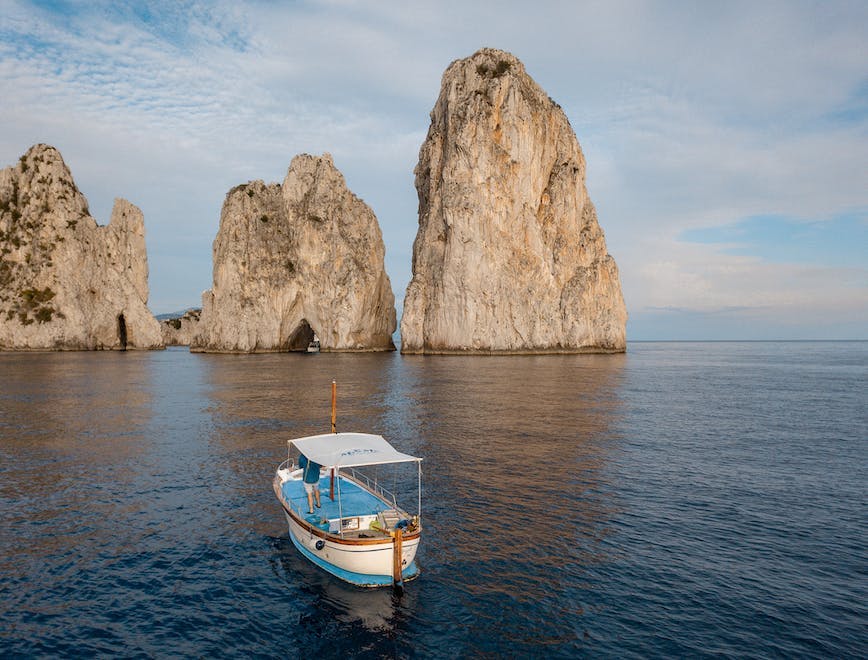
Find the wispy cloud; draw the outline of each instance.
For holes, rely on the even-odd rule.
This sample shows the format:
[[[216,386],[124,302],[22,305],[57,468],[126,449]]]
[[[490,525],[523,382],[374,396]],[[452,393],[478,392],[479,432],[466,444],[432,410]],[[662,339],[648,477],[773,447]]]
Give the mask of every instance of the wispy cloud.
[[[748,218],[736,223],[704,229],[694,229],[684,232],[680,238],[686,243],[699,243],[716,246],[721,254],[756,256],[769,263],[777,263],[810,265],[835,264],[839,267],[861,268],[868,264],[868,208],[859,212],[844,215],[825,220],[809,220],[779,216],[757,216]]]
[[[6,0],[0,18],[0,79],[5,93],[0,109],[0,150],[10,164],[31,144],[43,140],[60,148],[98,217],[107,220],[114,195],[126,197],[143,208],[147,225],[153,309],[164,312],[192,304],[210,283],[210,249],[226,190],[248,179],[280,180],[295,153],[331,151],[350,186],[377,212],[387,245],[387,266],[398,299],[408,282],[417,208],[412,173],[443,72],[449,62],[487,45],[511,50],[568,115],[587,155],[590,191],[620,270],[631,315],[630,336],[654,338],[679,317],[698,336],[726,326],[733,332],[790,332],[799,319],[847,319],[850,335],[868,336],[866,254],[857,248],[865,227],[840,218],[863,220],[868,201],[864,179],[868,157],[868,6],[858,3],[737,3],[682,5],[668,3],[380,2],[201,2],[41,3]],[[824,257],[782,226],[789,222],[812,228],[811,241],[836,231],[852,240],[826,241]],[[769,217],[779,231],[759,231]]]

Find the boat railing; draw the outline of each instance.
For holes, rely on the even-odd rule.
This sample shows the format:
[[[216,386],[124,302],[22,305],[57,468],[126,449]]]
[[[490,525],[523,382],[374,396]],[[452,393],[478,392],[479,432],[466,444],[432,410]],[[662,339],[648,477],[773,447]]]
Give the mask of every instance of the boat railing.
[[[340,471],[354,480],[362,484],[369,490],[379,495],[384,499],[391,502],[395,508],[399,508],[394,493],[385,488],[376,480],[371,478],[367,475],[352,468],[345,468]]]
[[[381,485],[377,479],[373,479],[368,475],[353,468],[341,468],[341,473],[367,488],[370,491],[376,494],[386,501],[391,502],[393,507],[397,509],[399,508],[395,494],[393,492]],[[288,459],[279,465],[278,471],[287,470],[295,467],[294,461]],[[295,504],[300,514],[302,514],[301,505]]]
[[[294,502],[294,501],[284,499],[290,507],[296,510],[300,517],[304,517],[306,513],[306,502]],[[278,466],[278,474],[282,471],[294,471],[296,467],[294,460],[291,459],[287,459]],[[302,509],[302,504],[305,504],[305,510]]]

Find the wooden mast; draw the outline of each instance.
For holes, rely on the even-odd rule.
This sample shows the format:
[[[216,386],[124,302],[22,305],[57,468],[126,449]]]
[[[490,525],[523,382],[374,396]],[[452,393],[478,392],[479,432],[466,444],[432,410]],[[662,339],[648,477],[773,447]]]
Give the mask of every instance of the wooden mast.
[[[333,379],[332,384],[331,414],[331,432],[336,434],[336,381]]]

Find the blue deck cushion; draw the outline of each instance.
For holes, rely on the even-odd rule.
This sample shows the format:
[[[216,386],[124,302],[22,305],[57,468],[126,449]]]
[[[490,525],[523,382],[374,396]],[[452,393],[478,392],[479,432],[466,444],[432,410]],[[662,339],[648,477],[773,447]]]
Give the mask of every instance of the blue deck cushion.
[[[340,512],[338,505],[338,482],[335,483],[335,500],[331,501],[328,494],[330,477],[320,478],[321,501],[322,509],[315,509],[315,513],[310,515],[312,524],[318,524],[320,519],[340,518],[341,512],[344,518],[354,516],[374,515],[392,506],[385,503],[357,485],[340,477],[340,489],[342,508]],[[307,520],[308,503],[302,480],[285,482],[282,487],[284,497],[291,505],[293,510]]]

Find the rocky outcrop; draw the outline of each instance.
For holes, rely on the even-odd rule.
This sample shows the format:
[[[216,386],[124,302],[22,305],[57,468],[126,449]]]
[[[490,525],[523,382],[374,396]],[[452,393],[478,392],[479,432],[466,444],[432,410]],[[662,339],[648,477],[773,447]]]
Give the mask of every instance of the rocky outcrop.
[[[485,48],[466,59],[453,62],[443,75],[440,95],[431,114],[431,124],[415,170],[419,207],[419,227],[413,250],[413,276],[406,293],[401,328],[403,353],[475,353],[618,352],[626,349],[626,313],[616,265],[608,250],[585,184],[585,158],[565,114],[527,74],[522,64],[511,53]]]
[[[159,325],[148,309],[148,274],[143,215],[137,207],[122,199],[116,199],[109,224],[100,227],[90,215],[86,200],[77,188],[59,152],[52,147],[40,144],[33,147],[13,166],[0,171],[0,350],[150,349],[163,347]]]
[[[282,185],[256,181],[231,189],[224,202],[218,233],[213,245],[213,289],[204,293],[200,331],[190,348],[195,351],[236,352],[263,352],[305,350],[316,332],[323,351],[360,351],[395,350],[391,338],[396,326],[394,298],[384,267],[384,243],[375,215],[365,203],[350,192],[329,154],[318,157],[302,154],[293,159]]]
[[[162,334],[163,343],[167,346],[189,346],[192,342],[199,329],[199,325],[201,309],[189,309],[183,314],[169,318],[161,317],[160,326]]]

